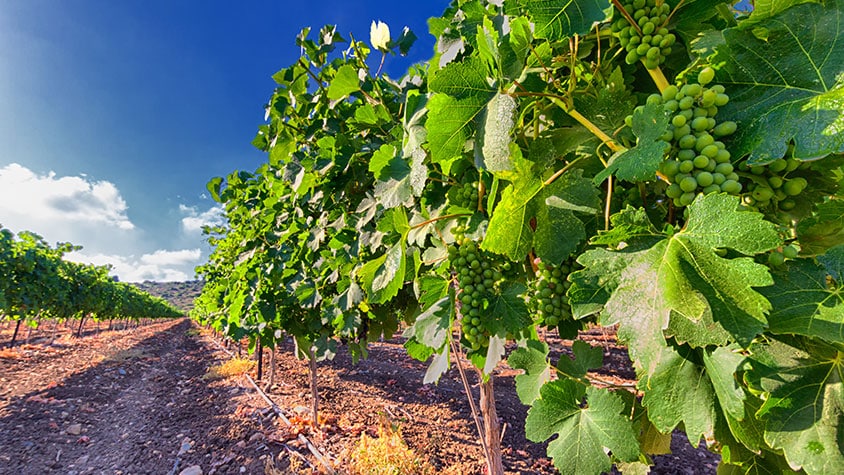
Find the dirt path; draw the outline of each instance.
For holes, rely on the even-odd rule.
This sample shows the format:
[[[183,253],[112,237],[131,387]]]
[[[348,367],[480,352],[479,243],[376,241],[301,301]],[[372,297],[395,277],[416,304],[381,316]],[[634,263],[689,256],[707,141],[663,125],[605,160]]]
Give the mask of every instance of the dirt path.
[[[196,464],[209,467],[212,458],[225,459],[220,453],[228,447],[234,447],[257,428],[247,419],[238,424],[230,424],[227,418],[237,407],[227,407],[226,387],[211,387],[200,378],[216,356],[209,348],[187,334],[191,323],[180,319],[123,332],[108,332],[55,347],[29,345],[23,348],[18,358],[0,360],[0,474],[83,473],[135,474],[148,473],[167,474],[179,460],[179,469]],[[251,473],[258,473],[263,461],[243,459]],[[183,443],[187,452],[179,456]]]
[[[319,364],[323,425],[318,432],[304,422],[309,400],[307,364],[294,358],[288,344],[279,351],[277,383],[268,393],[294,422],[293,428],[281,423],[243,377],[211,381],[203,378],[209,366],[230,358],[184,320],[174,320],[123,331],[94,332],[82,339],[61,337],[53,347],[43,342],[0,354],[0,475],[56,473],[69,474],[177,474],[194,466],[195,473],[262,474],[267,466],[275,467],[275,473],[293,473],[292,466],[305,467],[300,473],[312,473],[319,464],[296,437],[302,432],[342,471],[347,454],[365,432],[374,436],[380,424],[396,424],[410,447],[444,474],[465,475],[484,473],[475,428],[455,369],[450,370],[437,386],[421,384],[426,365],[409,359],[399,340],[376,343],[370,347],[370,358],[354,365],[342,348],[335,360]],[[508,474],[543,475],[555,473],[542,445],[525,441],[523,425],[527,408],[518,401],[513,383],[514,372],[503,367],[496,379],[497,409],[505,429],[503,441],[505,467]],[[671,445],[678,454],[658,457],[654,473],[713,474],[717,458],[708,452],[692,449],[681,436]],[[631,377],[625,351],[606,345],[607,364],[601,377],[622,380]],[[592,343],[599,346],[604,335],[595,334]]]

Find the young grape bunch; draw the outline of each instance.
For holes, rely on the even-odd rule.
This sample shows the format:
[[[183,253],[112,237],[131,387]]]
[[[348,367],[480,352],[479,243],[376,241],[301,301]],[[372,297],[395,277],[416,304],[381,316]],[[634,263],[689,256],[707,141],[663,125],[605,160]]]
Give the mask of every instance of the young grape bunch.
[[[536,320],[539,325],[550,327],[557,327],[561,322],[571,319],[571,310],[565,298],[565,294],[570,285],[566,278],[572,269],[568,263],[557,266],[542,262],[538,257],[534,262],[537,268],[536,277],[531,283],[528,295],[528,305],[533,311]]]
[[[781,248],[781,250],[773,250],[768,255],[767,263],[772,268],[776,268],[783,265],[787,259],[794,259],[798,257],[800,249],[795,243],[791,243]]]
[[[677,207],[690,205],[698,193],[724,192],[736,195],[742,191],[742,186],[731,162],[731,154],[720,139],[734,133],[737,127],[735,122],[729,121],[718,123],[715,118],[719,107],[726,105],[729,100],[722,85],[706,86],[714,79],[714,69],[706,67],[698,74],[697,83],[669,86],[660,94],[653,94],[648,99],[648,104],[660,104],[670,115],[668,129],[661,139],[672,144],[668,159],[661,164],[660,172],[671,182],[665,193]]]
[[[795,197],[799,196],[806,188],[808,183],[805,177],[795,176],[793,172],[809,167],[808,162],[802,162],[792,157],[789,151],[786,156],[765,165],[750,166],[743,162],[741,168],[744,177],[748,179],[747,189],[743,196],[743,202],[746,206],[761,210],[765,209],[774,210],[790,211],[796,207]]]
[[[450,246],[448,250],[453,273],[455,274],[459,290],[456,298],[460,303],[462,332],[470,350],[479,351],[488,347],[490,335],[489,329],[484,324],[485,311],[500,286],[508,277],[512,270],[511,263],[501,256],[481,250],[478,243],[468,238],[458,237],[457,242],[460,246]]]
[[[624,12],[616,11],[611,28],[615,35],[626,52],[625,61],[629,64],[634,64],[641,59],[647,69],[655,69],[665,61],[665,57],[671,53],[671,48],[676,41],[675,35],[668,30],[667,25],[671,7],[667,2],[660,0],[621,0]]]
[[[461,184],[453,185],[451,189],[448,193],[449,200],[454,205],[464,208],[473,209],[478,207],[480,184],[476,179],[475,181],[468,181]]]

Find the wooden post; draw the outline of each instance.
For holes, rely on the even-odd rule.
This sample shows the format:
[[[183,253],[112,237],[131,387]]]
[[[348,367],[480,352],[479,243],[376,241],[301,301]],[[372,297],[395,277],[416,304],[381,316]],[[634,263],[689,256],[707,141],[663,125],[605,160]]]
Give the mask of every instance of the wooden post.
[[[10,348],[14,346],[19,330],[20,327],[22,323],[22,319],[19,319],[16,324],[15,328],[10,344]]]
[[[312,421],[314,427],[318,427],[318,413],[319,397],[317,387],[317,364],[315,354],[313,350],[313,345],[308,348],[311,393],[312,397]]]
[[[83,315],[80,319],[80,323],[77,331],[76,334],[77,337],[81,337],[82,330],[85,318],[85,315]]]
[[[260,337],[257,342],[257,350],[256,354],[257,362],[257,378],[259,381],[262,380],[263,374],[263,348]]]
[[[491,374],[486,381],[483,381],[483,373],[479,370],[478,372],[480,380],[480,410],[483,416],[484,422],[484,432],[483,436],[485,440],[488,452],[487,456],[488,472],[491,475],[504,475],[501,453],[500,438],[500,426],[495,405],[493,378]]]

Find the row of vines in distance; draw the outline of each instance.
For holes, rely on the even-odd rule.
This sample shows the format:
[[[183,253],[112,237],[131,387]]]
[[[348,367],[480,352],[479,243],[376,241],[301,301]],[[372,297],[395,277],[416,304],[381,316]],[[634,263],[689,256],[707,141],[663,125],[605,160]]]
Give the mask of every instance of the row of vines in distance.
[[[538,443],[552,438],[547,451],[561,473],[644,472],[677,428],[721,455],[720,473],[834,473],[844,466],[844,295],[844,201],[841,192],[844,143],[844,51],[840,0],[760,2],[744,13],[719,0],[643,0],[505,1],[459,0],[428,24],[438,46],[428,63],[411,67],[400,81],[370,69],[369,54],[405,53],[415,37],[407,30],[392,41],[376,26],[369,46],[326,25],[312,41],[306,28],[296,37],[303,57],[274,75],[277,85],[254,145],[268,153],[268,161],[253,172],[238,171],[208,183],[213,197],[225,206],[227,225],[208,231],[214,254],[199,270],[206,284],[193,315],[229,335],[273,346],[285,335],[294,336],[299,354],[314,361],[333,356],[341,337],[355,357],[366,356],[367,341],[392,332],[403,319],[409,355],[431,363],[424,382],[435,382],[457,358],[468,358],[477,369],[488,401],[493,394],[491,371],[503,360],[525,373],[516,378],[518,395],[527,406],[526,437]],[[602,351],[576,340],[569,356],[552,362],[540,328],[550,328],[573,340],[586,325],[615,326],[640,379],[633,392],[594,380],[589,371],[602,365]],[[490,473],[502,473],[494,404],[484,406],[483,441]],[[507,355],[506,342],[514,340],[519,348]]]
[[[15,329],[11,342],[13,346],[21,325],[25,322],[33,327],[46,320],[63,321],[78,319],[80,331],[86,317],[100,321],[125,319],[181,317],[184,313],[160,298],[152,296],[130,284],[116,281],[109,276],[109,267],[77,263],[63,259],[64,254],[81,248],[68,243],[61,243],[53,247],[36,234],[29,232],[22,232],[17,235],[0,226],[0,320],[15,320]]]

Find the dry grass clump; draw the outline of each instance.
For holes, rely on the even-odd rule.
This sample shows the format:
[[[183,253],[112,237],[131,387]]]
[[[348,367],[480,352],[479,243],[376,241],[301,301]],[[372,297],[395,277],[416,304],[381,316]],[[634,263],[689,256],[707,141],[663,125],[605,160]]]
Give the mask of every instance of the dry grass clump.
[[[109,362],[114,362],[121,363],[133,360],[146,358],[150,356],[148,353],[141,349],[135,348],[130,348],[128,349],[120,350],[106,357],[104,361]]]
[[[429,475],[434,473],[434,469],[426,458],[420,456],[407,446],[401,436],[400,430],[388,424],[383,424],[379,429],[377,438],[373,438],[363,433],[360,440],[352,450],[349,456],[349,474],[354,475]]]
[[[203,378],[207,380],[222,379],[234,376],[238,376],[246,373],[250,371],[256,366],[256,362],[252,360],[241,358],[233,358],[219,365],[210,366]]]

